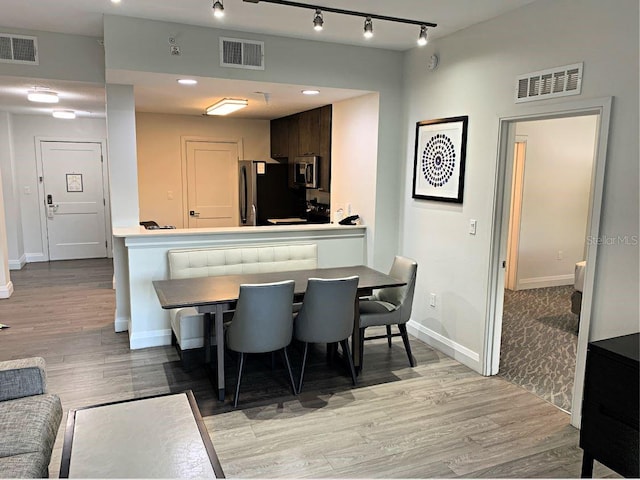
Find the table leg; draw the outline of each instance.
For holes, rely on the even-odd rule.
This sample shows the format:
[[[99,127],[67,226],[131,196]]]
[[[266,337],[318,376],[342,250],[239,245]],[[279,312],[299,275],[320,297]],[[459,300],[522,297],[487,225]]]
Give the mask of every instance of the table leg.
[[[223,318],[223,311],[224,309],[222,304],[217,304],[215,308],[215,329],[217,348],[217,375],[218,397],[220,401],[224,401],[225,397],[225,387],[224,364],[224,341]]]

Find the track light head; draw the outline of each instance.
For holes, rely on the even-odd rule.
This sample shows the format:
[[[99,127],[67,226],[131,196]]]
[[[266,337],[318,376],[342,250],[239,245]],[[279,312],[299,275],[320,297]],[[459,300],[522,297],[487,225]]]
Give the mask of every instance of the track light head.
[[[368,39],[373,37],[373,25],[371,17],[366,17],[364,24],[364,37]]]
[[[314,30],[318,31],[322,31],[323,29],[323,15],[321,10],[316,8],[315,12],[314,21],[313,19]]]
[[[417,42],[418,45],[421,46],[427,45],[428,41],[427,34],[427,28],[425,24],[420,27],[420,31],[419,36]]]
[[[213,4],[213,9],[214,15],[216,18],[220,18],[224,16],[224,8],[223,4],[221,0],[216,0]]]

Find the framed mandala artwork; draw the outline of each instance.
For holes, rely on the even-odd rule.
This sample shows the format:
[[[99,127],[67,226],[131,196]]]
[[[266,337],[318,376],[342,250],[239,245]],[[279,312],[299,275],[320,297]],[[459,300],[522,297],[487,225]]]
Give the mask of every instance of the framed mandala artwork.
[[[463,197],[468,116],[456,117],[418,122],[416,126],[416,137],[413,182],[413,198],[458,203],[463,203]]]

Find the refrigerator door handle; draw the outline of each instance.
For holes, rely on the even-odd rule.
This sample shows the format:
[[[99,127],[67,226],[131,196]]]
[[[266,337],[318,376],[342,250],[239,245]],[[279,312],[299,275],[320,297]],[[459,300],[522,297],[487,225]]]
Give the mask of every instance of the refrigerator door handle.
[[[253,226],[256,226],[257,224],[257,213],[255,204],[252,204],[251,207],[252,210]]]
[[[246,166],[241,166],[240,202],[240,212],[241,222],[244,226],[247,222],[247,216],[248,198],[247,179],[247,175]]]

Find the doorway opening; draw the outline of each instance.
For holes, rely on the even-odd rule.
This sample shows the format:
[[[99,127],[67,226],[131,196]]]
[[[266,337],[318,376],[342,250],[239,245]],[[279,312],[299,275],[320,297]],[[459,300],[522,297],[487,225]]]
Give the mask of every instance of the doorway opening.
[[[572,311],[572,295],[576,288],[575,276],[576,264],[585,261],[589,202],[591,195],[591,178],[596,142],[597,114],[562,118],[516,122],[510,197],[503,200],[510,206],[508,232],[499,374],[503,377],[567,412],[571,411],[579,322],[579,316]]]
[[[514,147],[518,122],[590,116],[597,116],[593,165],[589,175],[591,188],[588,202],[586,236],[583,240],[586,263],[580,312],[580,326],[578,334],[574,381],[571,400],[571,424],[579,428],[581,417],[581,402],[584,386],[584,375],[592,306],[593,291],[598,249],[598,242],[588,241],[599,236],[608,136],[612,98],[585,99],[556,104],[527,106],[516,116],[499,118],[498,168],[494,196],[494,215],[489,273],[489,293],[483,364],[483,374],[488,375],[497,375],[500,369],[504,293],[506,282],[505,268],[507,261],[509,222],[511,211],[511,196],[514,160]],[[549,182],[544,177],[541,185]]]

